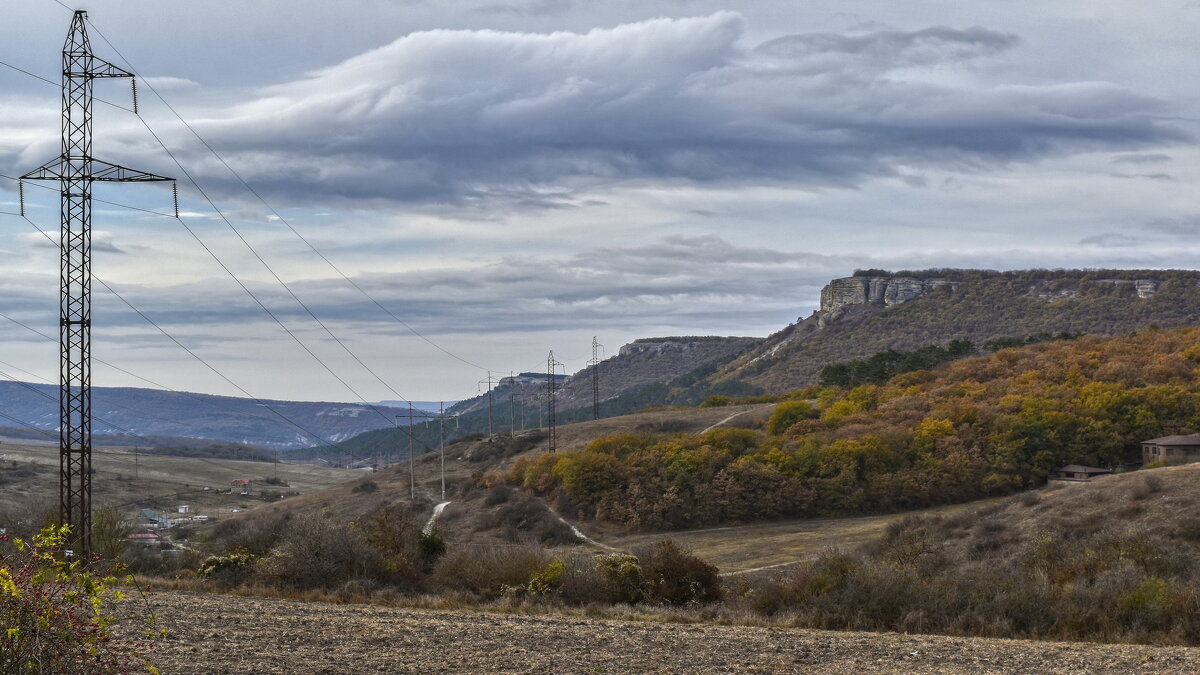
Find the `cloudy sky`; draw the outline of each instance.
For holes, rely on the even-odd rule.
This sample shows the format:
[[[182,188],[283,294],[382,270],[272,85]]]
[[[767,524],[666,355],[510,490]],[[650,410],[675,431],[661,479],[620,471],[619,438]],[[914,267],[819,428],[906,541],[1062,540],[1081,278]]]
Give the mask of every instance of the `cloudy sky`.
[[[765,335],[814,310],[821,284],[860,268],[1195,267],[1200,223],[1200,123],[1200,1],[1160,0],[1137,2],[967,0],[810,2],[674,0],[280,0],[184,2],[95,0],[88,2],[96,54],[139,71],[142,121],[117,107],[97,103],[96,156],[179,179],[183,222],[119,206],[172,211],[168,187],[98,185],[95,219],[95,274],[184,345],[254,396],[316,400],[453,399],[473,395],[486,373],[541,369],[551,348],[571,373],[585,365],[594,334],[610,353],[633,338],[677,334]],[[96,289],[96,357],[171,388],[227,394],[239,393],[101,287]],[[0,312],[50,335],[56,333],[57,249],[21,218],[0,214]],[[0,173],[15,177],[58,154],[59,100],[56,86],[0,66]],[[0,10],[0,61],[57,82],[61,44],[72,15],[55,0],[7,0]],[[0,371],[25,379],[56,374],[56,345],[0,318]],[[57,228],[57,196],[27,185],[27,214],[44,230]],[[128,107],[129,85],[120,80],[97,83],[98,97]],[[145,385],[122,371],[98,364],[95,385]],[[0,211],[17,211],[16,183],[0,178]]]

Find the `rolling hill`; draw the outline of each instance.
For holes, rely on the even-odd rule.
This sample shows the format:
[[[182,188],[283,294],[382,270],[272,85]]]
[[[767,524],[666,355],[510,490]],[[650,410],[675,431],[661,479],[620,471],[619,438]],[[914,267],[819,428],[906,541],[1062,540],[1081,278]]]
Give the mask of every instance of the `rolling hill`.
[[[313,434],[327,441],[338,442],[366,431],[396,424],[400,410],[384,406],[340,403],[263,400],[138,388],[93,387],[94,429],[98,442],[119,445],[142,443],[162,445],[180,445],[179,439],[204,439],[285,450],[314,444]],[[58,386],[0,380],[0,410],[38,429],[53,431],[58,427]]]

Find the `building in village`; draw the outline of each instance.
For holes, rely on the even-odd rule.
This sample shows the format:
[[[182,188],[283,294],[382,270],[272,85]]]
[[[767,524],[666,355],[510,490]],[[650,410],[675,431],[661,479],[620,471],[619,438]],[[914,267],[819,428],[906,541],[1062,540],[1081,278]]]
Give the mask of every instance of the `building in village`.
[[[1200,433],[1183,435],[1174,435],[1142,441],[1143,464],[1148,465],[1153,463],[1180,464],[1196,461],[1200,461]]]
[[[1052,481],[1083,482],[1102,475],[1113,474],[1112,470],[1103,468],[1086,466],[1074,464],[1070,464],[1061,468],[1058,472],[1051,474],[1048,478]]]

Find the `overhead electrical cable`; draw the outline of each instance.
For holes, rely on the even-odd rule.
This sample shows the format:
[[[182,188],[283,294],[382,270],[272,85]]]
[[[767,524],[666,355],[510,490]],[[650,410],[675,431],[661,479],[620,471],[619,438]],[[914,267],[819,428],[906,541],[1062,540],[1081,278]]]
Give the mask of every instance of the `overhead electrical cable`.
[[[394,426],[394,421],[378,410],[348,382],[338,374],[310,348],[233,272],[180,216],[174,217],[195,240],[267,315],[279,325],[281,329],[333,377],[374,412]],[[196,189],[219,217],[272,276],[288,293],[335,341],[361,364],[366,367],[328,328],[276,273],[265,260],[225,215],[148,123],[139,114],[138,119],[168,155],[187,179]],[[400,398],[408,400],[385,383],[387,388]],[[383,382],[371,369],[367,368],[376,378]]]
[[[132,412],[133,418],[149,421],[171,424],[178,424],[179,420],[168,419],[147,414],[139,409],[113,401],[108,401],[106,404]],[[2,360],[0,360],[0,365],[15,371],[23,373],[38,381],[43,382],[51,386],[58,386],[51,379],[34,373]],[[0,375],[4,375],[11,381],[17,384],[24,384],[10,375],[0,371]]]
[[[29,390],[36,394],[56,403],[58,401],[57,397],[51,395],[39,389],[33,385],[15,378],[3,370],[0,370],[0,376],[5,378],[13,383]],[[125,435],[141,439],[145,441],[150,441],[145,437],[141,436],[132,431],[114,423],[108,421],[103,418],[93,414],[91,418]]]
[[[41,81],[52,85],[56,87],[61,87],[61,83],[51,80],[21,68],[5,61],[0,60],[0,65],[11,69],[15,71],[29,76]],[[134,112],[132,109],[94,96],[93,100],[127,112]]]
[[[209,364],[188,349],[176,340],[160,326],[153,321],[114,289],[106,282],[93,274],[93,279],[111,294],[136,313],[148,323],[190,354],[231,384],[246,396],[255,400],[261,403],[277,415],[281,414],[268,406],[259,399],[250,394],[243,388],[239,387]],[[258,298],[245,286],[241,283],[228,267],[204,244],[190,227],[180,219],[180,223],[200,244],[226,271],[257,302]],[[347,388],[356,394],[368,408],[387,421],[390,426],[397,426],[395,422],[385,414],[374,404],[367,401],[352,388],[347,385]],[[136,207],[115,202],[105,202],[114,206],[141,211],[164,217],[175,218],[173,215]],[[114,368],[139,379],[149,382],[155,386],[173,391],[177,391],[163,385],[159,384],[113,365],[109,363],[98,359],[99,362]],[[57,245],[51,236],[41,228],[34,223],[26,216],[19,214],[11,214],[24,219],[49,241],[53,244]],[[19,322],[1,313],[0,316],[9,320],[48,339],[56,341],[58,339],[46,335]],[[319,445],[323,440],[328,446],[330,443],[319,436],[300,427],[289,420],[292,424],[317,440]],[[260,306],[287,331],[291,334],[278,318],[273,315],[260,301]],[[407,399],[390,387],[387,388],[394,394],[407,402]],[[428,450],[432,451],[432,447],[422,441],[422,445]],[[301,343],[302,347],[316,358],[314,354]],[[16,180],[8,176],[0,174],[0,177]],[[365,458],[354,455],[355,459],[361,460]],[[48,190],[53,190],[53,188],[38,186]],[[293,335],[291,336],[299,342],[298,338]],[[334,374],[339,380],[344,382],[341,378]],[[176,392],[183,394],[189,394],[186,392]],[[318,362],[325,364],[318,358]]]
[[[56,440],[58,439],[58,432],[44,429],[38,427],[6,413],[0,411],[0,417],[7,419],[15,423],[19,426],[32,431],[48,435],[49,436]]]
[[[421,333],[390,311],[344,272],[297,230],[256,190],[227,162],[207,140],[203,138],[159,92],[152,83],[142,80],[155,96],[220,163],[284,225],[336,273],[383,312],[414,335],[453,359],[483,371],[500,369],[489,369],[448,350]],[[89,17],[88,22],[107,45],[125,64],[131,72],[138,74],[132,65],[95,24]]]
[[[353,457],[357,460],[366,459],[348,452],[335,443],[327,440],[318,434],[309,430],[287,417],[270,405],[264,400],[254,396],[218,369],[185,345],[164,329],[156,322],[132,304],[106,282],[93,274],[92,279],[98,283],[106,290],[177,346],[203,365],[246,397],[261,405],[283,421],[301,431],[308,437],[314,439],[320,444]],[[21,216],[44,237],[53,243],[53,238],[44,230],[26,216]]]
[[[453,358],[473,367],[484,368],[452,353],[433,342],[410,326],[372,297],[297,231],[216,152],[214,148],[197,133],[161,95],[152,85],[146,83],[160,100],[217,159],[296,236],[339,275],[375,305],[414,334]],[[407,402],[409,400],[389,385],[338,338],[292,290],[278,275],[229,220],[146,121],[138,116],[143,125],[219,216],[284,289],[349,355],[398,398]],[[198,236],[179,216],[108,201],[95,199],[99,202],[161,216],[176,218],[185,229],[246,293],[306,352],[333,376],[372,410],[392,424],[391,420],[360,394],[301,341],[232,271]],[[133,306],[102,280],[95,278],[98,282],[140,316],[190,354],[212,369],[210,365],[185,347]],[[5,62],[0,63],[16,71],[53,85],[57,83]],[[95,30],[123,60],[128,61],[93,23]],[[248,397],[253,398],[248,392],[218,372],[220,376]],[[10,215],[29,219],[23,214],[1,212]],[[315,438],[322,440],[319,436],[306,431]],[[42,235],[53,241],[46,233]],[[18,180],[8,176],[3,176],[12,180]],[[426,445],[427,450],[433,449]]]

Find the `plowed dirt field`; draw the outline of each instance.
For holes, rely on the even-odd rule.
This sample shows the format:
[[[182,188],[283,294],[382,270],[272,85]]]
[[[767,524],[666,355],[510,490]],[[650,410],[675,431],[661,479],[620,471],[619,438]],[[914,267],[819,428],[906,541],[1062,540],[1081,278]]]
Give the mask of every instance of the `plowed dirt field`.
[[[204,673],[558,673],[570,674],[665,673],[1181,673],[1200,673],[1200,648],[1044,642],[709,625],[621,621],[554,615],[524,616],[466,611],[443,611],[359,605],[339,605],[175,592],[157,592],[151,597],[161,624],[173,634],[158,646],[151,659],[165,675]]]

